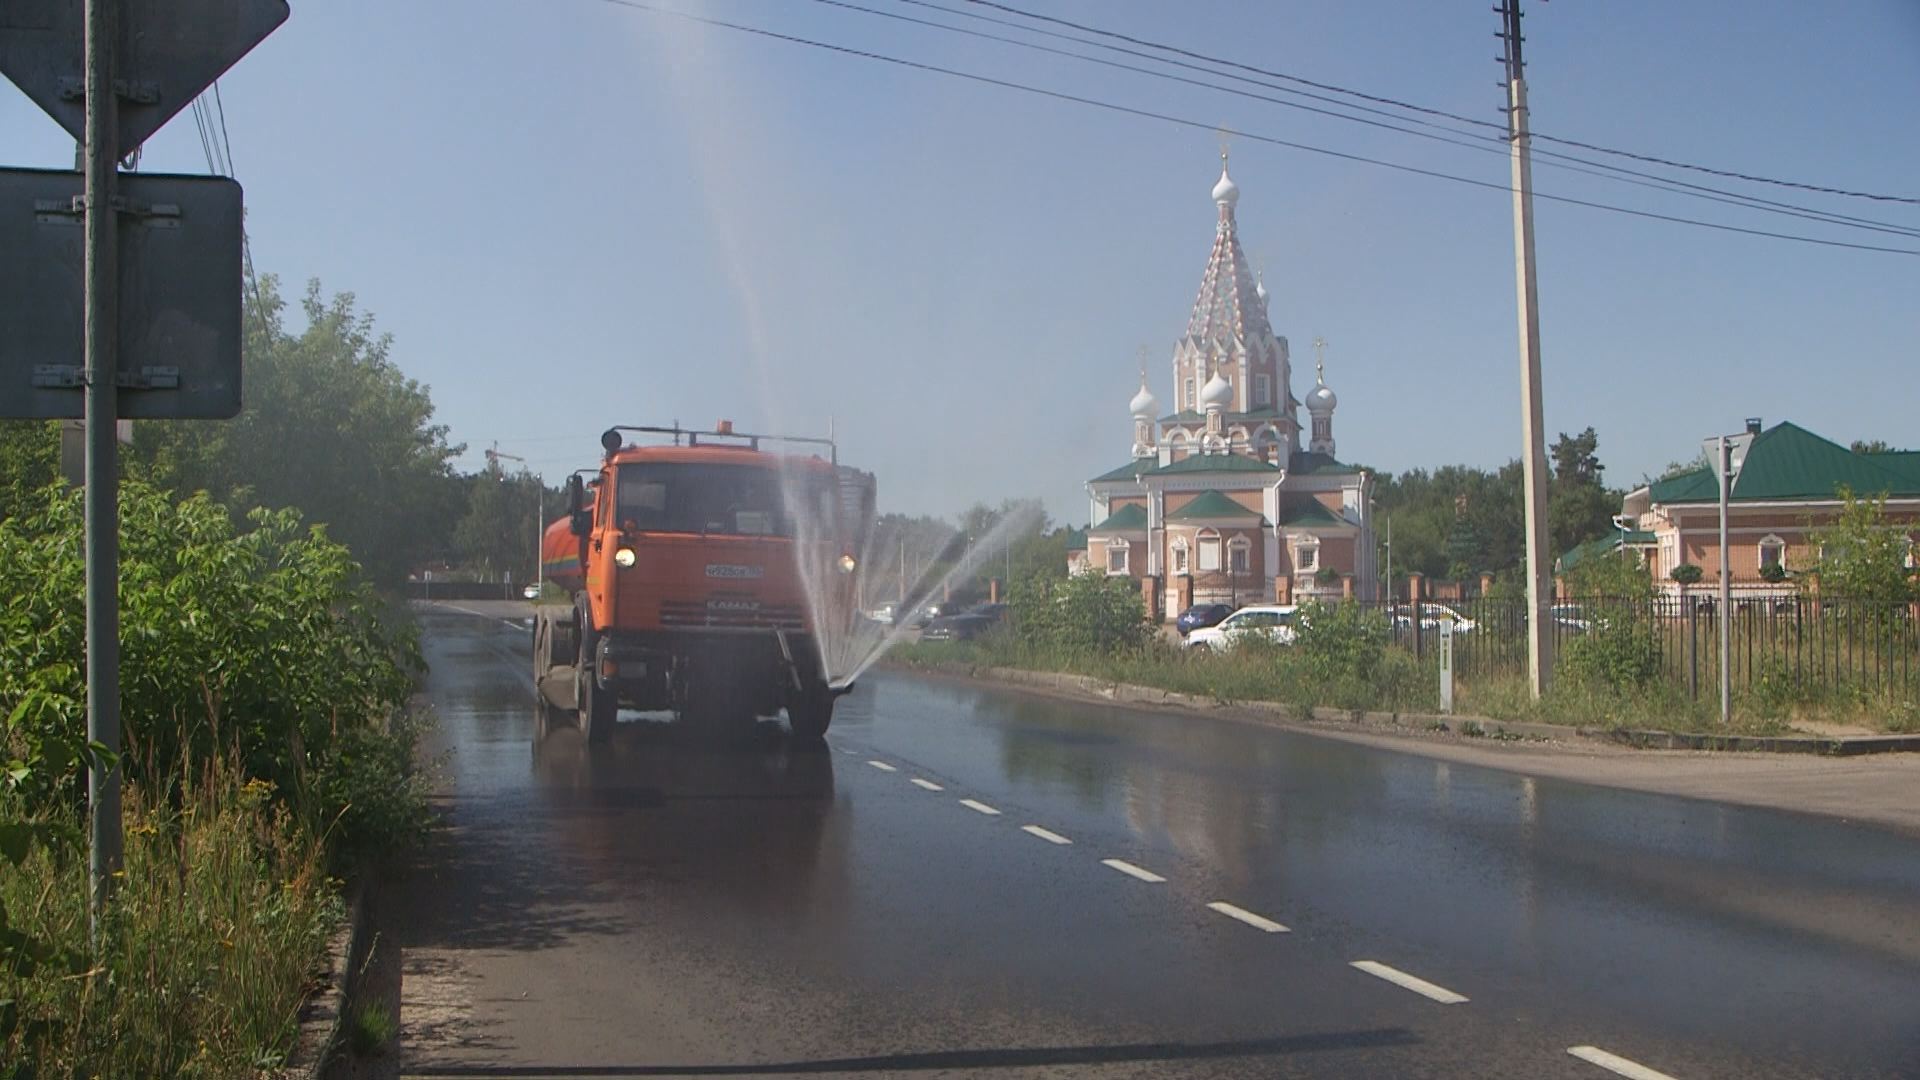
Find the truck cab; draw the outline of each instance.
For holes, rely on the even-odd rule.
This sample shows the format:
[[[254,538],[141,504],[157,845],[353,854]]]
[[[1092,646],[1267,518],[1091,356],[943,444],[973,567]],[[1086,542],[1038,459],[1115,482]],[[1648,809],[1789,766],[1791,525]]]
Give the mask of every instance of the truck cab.
[[[536,677],[548,707],[575,711],[590,743],[605,740],[619,707],[672,712],[685,721],[738,731],[751,728],[757,718],[785,711],[795,736],[815,740],[827,730],[836,697],[845,691],[825,668],[822,635],[849,632],[856,617],[857,558],[873,516],[872,475],[840,466],[831,442],[737,434],[724,422],[710,432],[668,428],[615,428],[603,435],[603,462],[590,474],[576,473],[569,485],[569,514],[547,531],[542,555],[548,577],[571,592],[572,604],[537,608],[534,637]],[[762,449],[767,444],[825,447],[827,456]]]

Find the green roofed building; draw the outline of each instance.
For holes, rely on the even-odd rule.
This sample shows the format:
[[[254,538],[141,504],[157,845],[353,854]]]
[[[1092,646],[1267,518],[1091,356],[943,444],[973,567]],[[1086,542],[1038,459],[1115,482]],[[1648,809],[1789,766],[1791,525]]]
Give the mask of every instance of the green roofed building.
[[[1842,504],[1842,489],[1861,497],[1886,497],[1888,518],[1908,528],[1910,541],[1920,539],[1920,452],[1859,453],[1787,421],[1768,427],[1752,419],[1746,431],[1730,439],[1733,479],[1728,500],[1729,587],[1747,593],[1775,592],[1793,586],[1765,581],[1762,569],[1770,564],[1800,569],[1819,559],[1809,537],[1810,530],[1831,520]],[[1656,582],[1669,591],[1679,590],[1669,575],[1680,564],[1698,565],[1704,574],[1695,590],[1712,591],[1718,588],[1719,546],[1719,485],[1712,468],[1700,467],[1679,472],[1627,493],[1622,514],[1633,526],[1625,546],[1642,549]],[[1583,548],[1560,556],[1563,571],[1596,553]]]
[[[1289,344],[1271,328],[1268,291],[1247,266],[1235,220],[1239,188],[1227,173],[1225,156],[1212,195],[1218,214],[1212,248],[1188,323],[1172,354],[1174,410],[1163,417],[1143,369],[1140,388],[1130,403],[1134,435],[1130,461],[1092,478],[1084,568],[1138,580],[1149,603],[1167,619],[1194,603],[1285,602],[1317,595],[1373,597],[1377,578],[1369,510],[1371,476],[1337,460],[1333,426],[1337,398],[1325,382],[1323,361],[1316,364],[1316,383],[1303,402],[1292,395]]]

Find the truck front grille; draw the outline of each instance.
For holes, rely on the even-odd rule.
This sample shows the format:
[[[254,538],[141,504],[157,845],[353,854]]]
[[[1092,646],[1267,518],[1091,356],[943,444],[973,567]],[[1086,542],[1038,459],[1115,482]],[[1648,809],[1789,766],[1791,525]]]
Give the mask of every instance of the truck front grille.
[[[662,601],[660,607],[660,621],[663,626],[674,627],[755,630],[803,630],[805,625],[804,613],[799,606],[760,604],[754,602],[715,599],[708,601]]]

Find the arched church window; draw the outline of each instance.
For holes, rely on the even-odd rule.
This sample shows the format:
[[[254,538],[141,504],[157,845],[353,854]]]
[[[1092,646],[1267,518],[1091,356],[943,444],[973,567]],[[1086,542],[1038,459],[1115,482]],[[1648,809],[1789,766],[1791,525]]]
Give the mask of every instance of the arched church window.
[[[1172,572],[1177,575],[1183,575],[1189,573],[1189,548],[1185,538],[1178,538],[1173,541],[1171,549]]]
[[[1254,383],[1255,399],[1252,405],[1256,408],[1264,408],[1271,405],[1271,387],[1270,376],[1264,373],[1257,373],[1254,377]]]
[[[1235,574],[1245,574],[1250,573],[1250,560],[1251,542],[1246,536],[1236,536],[1228,543],[1229,563],[1229,570]]]
[[[1221,538],[1215,530],[1205,529],[1198,535],[1198,569],[1202,572],[1218,572],[1222,565]]]

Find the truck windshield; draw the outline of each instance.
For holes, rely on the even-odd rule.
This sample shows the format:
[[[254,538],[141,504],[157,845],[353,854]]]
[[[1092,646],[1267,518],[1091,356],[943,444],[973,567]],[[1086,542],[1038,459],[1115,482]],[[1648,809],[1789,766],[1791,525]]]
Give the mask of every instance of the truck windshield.
[[[614,493],[616,522],[621,526],[642,530],[734,535],[792,536],[794,529],[777,470],[764,466],[673,462],[642,462],[619,465]],[[795,510],[805,503],[795,499]]]

